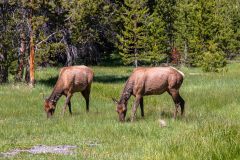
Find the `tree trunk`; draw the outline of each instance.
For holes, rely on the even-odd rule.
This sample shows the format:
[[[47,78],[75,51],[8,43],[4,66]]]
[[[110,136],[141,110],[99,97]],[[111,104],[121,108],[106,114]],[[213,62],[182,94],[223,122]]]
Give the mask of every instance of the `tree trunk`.
[[[64,36],[63,34],[64,38],[63,36],[63,41],[65,45],[66,54],[67,56],[67,60],[66,65],[68,66],[72,66],[74,63],[74,54],[72,53],[73,51],[71,50],[73,50],[71,45],[69,41],[70,41],[70,40],[69,36],[70,38],[68,31],[64,31]]]
[[[4,58],[2,57],[4,57],[1,53],[0,55],[0,84],[5,83],[8,81],[8,68],[4,62]]]
[[[184,64],[186,65],[187,64],[188,52],[188,47],[187,40],[185,38],[184,45]]]
[[[22,31],[22,32],[20,36],[21,45],[18,57],[18,64],[17,73],[15,79],[17,81],[22,81],[24,68],[24,55],[26,50],[25,41],[25,34],[23,30]]]
[[[30,70],[29,69],[30,77],[30,86],[34,86],[35,81],[34,74],[34,45],[33,34],[32,19],[32,8],[29,15],[30,32],[30,51],[29,58],[30,56],[29,61],[29,68]],[[32,3],[32,0],[30,0],[30,3]]]
[[[30,54],[29,63],[29,67],[30,71],[29,69],[30,75],[30,85],[33,86],[34,86],[35,81],[34,74],[34,48],[33,35],[31,31],[30,36]]]
[[[67,61],[66,65],[68,66],[72,66],[73,64],[73,55],[70,53],[72,53],[71,50],[71,46],[69,44],[65,43],[66,53],[67,57]]]
[[[134,61],[135,67],[138,67],[138,59],[137,55],[138,53],[136,45],[137,41],[136,43],[137,39],[136,36],[137,36],[135,33],[134,38],[135,47],[134,50],[134,56],[135,60]],[[135,20],[134,26],[135,30],[137,27],[137,23]]]
[[[134,63],[135,67],[138,67],[138,64],[137,53],[135,53],[135,58]]]
[[[30,82],[30,78],[29,67],[29,59],[27,64],[26,62],[26,64],[25,69],[26,67],[25,72],[25,82],[28,83]]]

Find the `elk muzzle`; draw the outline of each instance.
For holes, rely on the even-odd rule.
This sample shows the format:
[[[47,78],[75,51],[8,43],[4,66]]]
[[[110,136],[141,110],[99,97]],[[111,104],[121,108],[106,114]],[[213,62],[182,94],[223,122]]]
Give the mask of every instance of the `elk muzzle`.
[[[126,111],[122,111],[124,112],[118,113],[119,117],[119,121],[121,122],[125,122]]]
[[[48,118],[52,117],[53,113],[54,113],[55,109],[51,109],[47,111],[47,118]]]

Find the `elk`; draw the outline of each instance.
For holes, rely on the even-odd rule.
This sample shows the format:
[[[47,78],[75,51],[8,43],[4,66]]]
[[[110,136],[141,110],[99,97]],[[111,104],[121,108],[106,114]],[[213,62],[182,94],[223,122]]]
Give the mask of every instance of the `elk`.
[[[152,95],[159,95],[167,91],[171,96],[175,104],[174,120],[176,118],[179,105],[181,109],[181,115],[183,115],[185,102],[178,92],[183,82],[184,74],[180,71],[174,68],[169,66],[170,67],[140,67],[135,69],[126,82],[120,99],[118,102],[114,97],[113,100],[117,105],[116,111],[117,111],[119,118],[121,122],[125,121],[125,117],[127,112],[127,103],[132,94],[135,98],[135,100],[132,108],[131,121],[135,120],[137,108],[140,103],[141,115],[144,118],[144,113],[143,96]]]
[[[69,113],[72,114],[71,106],[71,102],[70,100],[74,92],[81,92],[86,102],[86,110],[88,113],[89,109],[89,97],[91,88],[91,84],[93,80],[94,73],[93,73],[92,69],[89,68],[83,65],[79,66],[74,66],[64,67],[60,70],[58,79],[50,96],[45,100],[44,105],[44,109],[47,114],[48,118],[52,116],[55,110],[57,102],[63,94],[66,98],[63,109],[63,115],[66,110],[67,104],[69,108]]]

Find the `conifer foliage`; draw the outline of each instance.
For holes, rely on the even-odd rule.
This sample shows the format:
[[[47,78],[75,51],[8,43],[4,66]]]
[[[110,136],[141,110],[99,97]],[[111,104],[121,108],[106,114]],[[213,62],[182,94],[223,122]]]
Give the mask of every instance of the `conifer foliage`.
[[[130,0],[73,0],[69,1],[63,0],[39,1],[23,0],[1,0],[0,5],[0,83],[4,83],[8,81],[9,74],[15,75],[15,81],[23,81],[25,73],[25,79],[28,83],[30,79],[29,69],[30,51],[34,51],[34,56],[31,56],[31,60],[35,60],[35,64],[31,63],[31,69],[41,66],[51,66],[85,64],[119,64],[140,66],[145,65],[158,65],[162,63],[175,63],[176,55],[173,59],[172,52],[175,48],[178,52],[177,64],[181,64],[193,67],[201,67],[205,71],[212,71],[216,72],[221,71],[226,64],[227,60],[231,60],[240,55],[240,0]]]
[[[123,29],[119,35],[118,34],[118,38],[119,42],[118,47],[120,51],[120,54],[124,63],[125,64],[129,64],[133,63],[137,67],[139,63],[139,61],[143,60],[145,52],[146,52],[145,45],[147,40],[146,34],[147,36],[146,20],[148,16],[148,10],[146,5],[146,1],[138,0],[125,0],[125,2],[121,8],[121,16],[120,14],[123,24]]]
[[[147,6],[147,1],[139,0],[125,0],[122,6],[120,11],[120,15],[123,26],[123,28],[118,35],[118,42],[117,47],[119,50],[124,64],[133,64],[137,67],[140,64],[151,64],[155,65],[159,64],[162,60],[166,58],[166,54],[163,54],[166,49],[166,43],[164,31],[164,24],[162,19],[160,15],[155,11],[151,14]]]

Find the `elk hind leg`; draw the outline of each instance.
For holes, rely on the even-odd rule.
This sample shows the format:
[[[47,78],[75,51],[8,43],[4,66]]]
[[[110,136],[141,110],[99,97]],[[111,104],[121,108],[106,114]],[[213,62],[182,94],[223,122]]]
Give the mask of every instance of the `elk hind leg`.
[[[140,106],[141,112],[141,116],[144,117],[144,109],[143,96],[140,100]]]
[[[88,86],[85,90],[81,92],[84,98],[85,98],[86,104],[86,111],[89,112],[89,104],[90,90],[90,86]]]
[[[185,103],[184,99],[179,95],[180,102],[181,112],[182,117],[184,115]]]
[[[68,105],[69,109],[69,113],[72,115],[71,104],[71,102],[70,99]]]
[[[179,105],[181,108],[181,114],[183,114],[184,108],[184,101],[179,94],[179,91],[174,89],[170,90],[168,92],[172,97],[173,100],[175,104],[175,107],[174,118],[175,120],[178,112]],[[183,105],[180,104],[183,103]]]

